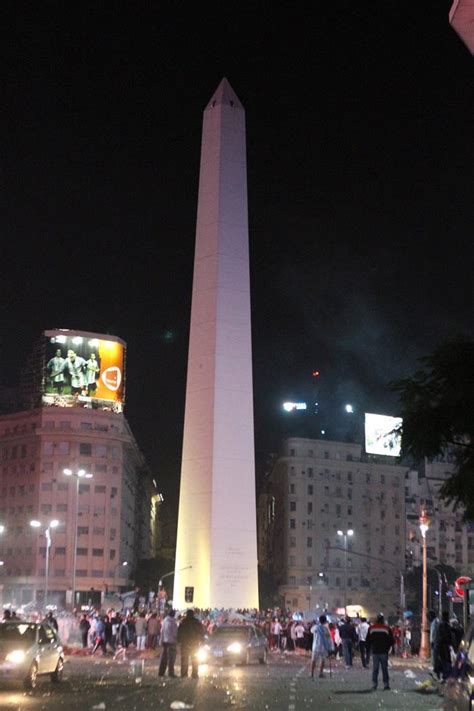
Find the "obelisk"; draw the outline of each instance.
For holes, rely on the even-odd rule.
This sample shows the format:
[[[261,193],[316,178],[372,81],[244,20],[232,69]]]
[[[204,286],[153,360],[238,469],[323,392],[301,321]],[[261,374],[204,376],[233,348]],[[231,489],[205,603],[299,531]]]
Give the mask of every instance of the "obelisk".
[[[176,608],[192,607],[207,608],[258,607],[258,593],[251,331],[246,159],[245,110],[225,77],[204,109],[187,378],[173,603]]]

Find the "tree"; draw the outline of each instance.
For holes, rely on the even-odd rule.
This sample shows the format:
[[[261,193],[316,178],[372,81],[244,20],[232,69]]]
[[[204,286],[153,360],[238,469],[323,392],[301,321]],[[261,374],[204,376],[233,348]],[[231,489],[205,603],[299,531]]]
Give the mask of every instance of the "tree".
[[[474,520],[474,342],[466,339],[458,339],[443,344],[430,355],[421,359],[422,367],[411,377],[391,383],[392,389],[398,393],[403,423],[401,427],[402,443],[402,456],[411,456],[417,461],[426,458],[431,459],[449,453],[454,456],[455,472],[441,487],[440,494],[446,501],[465,507],[465,519]]]

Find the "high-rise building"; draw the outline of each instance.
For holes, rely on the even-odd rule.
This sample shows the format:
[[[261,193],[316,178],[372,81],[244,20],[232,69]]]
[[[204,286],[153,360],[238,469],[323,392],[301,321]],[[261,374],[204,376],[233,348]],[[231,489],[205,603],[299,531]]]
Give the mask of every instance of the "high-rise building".
[[[259,519],[259,550],[266,549],[260,556],[277,583],[284,604],[293,609],[325,609],[343,614],[345,607],[351,614],[359,612],[372,615],[381,610],[390,616],[399,612],[401,576],[405,567],[405,512],[404,481],[407,467],[398,465],[392,457],[366,455],[359,444],[300,438],[291,438],[284,441],[280,454],[269,474],[259,501],[261,512]]]
[[[32,390],[28,399],[33,408],[0,416],[0,524],[4,529],[0,536],[0,583],[4,603],[25,604],[35,599],[42,600],[47,587],[49,602],[61,605],[72,603],[72,590],[76,591],[75,604],[98,603],[102,593],[131,585],[138,560],[152,556],[156,527],[156,483],[122,412],[123,402],[123,361],[119,366],[111,363],[117,354],[119,339],[75,332],[50,332],[34,350],[39,357],[33,364]],[[70,370],[59,361],[67,359],[68,340],[75,338],[76,359]],[[97,366],[89,356],[91,376],[87,383],[86,350],[95,353]],[[48,347],[54,351],[55,364],[48,357]]]
[[[422,539],[419,526],[420,509],[426,510],[429,522],[427,534],[427,553],[428,565],[434,568],[439,565],[453,567],[459,575],[474,576],[474,523],[465,521],[463,507],[455,507],[453,503],[449,503],[439,497],[439,490],[445,482],[454,472],[452,457],[447,453],[431,462],[425,462],[418,471],[412,470],[408,473],[405,484],[407,525],[407,560],[411,567],[421,566],[422,562]]]
[[[258,596],[251,328],[246,159],[245,110],[227,80],[223,79],[204,111],[187,379],[174,591],[174,606],[223,607],[258,607]]]

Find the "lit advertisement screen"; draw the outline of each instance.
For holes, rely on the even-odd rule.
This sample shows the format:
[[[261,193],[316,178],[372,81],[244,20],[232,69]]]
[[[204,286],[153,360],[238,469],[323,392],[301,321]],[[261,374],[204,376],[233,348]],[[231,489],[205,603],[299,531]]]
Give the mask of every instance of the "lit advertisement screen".
[[[395,431],[402,423],[402,418],[375,414],[365,413],[365,449],[367,453],[381,455],[399,457],[401,448],[401,437],[399,433]]]
[[[73,331],[60,330],[45,332],[44,370],[42,400],[44,406],[67,407],[90,407],[118,412],[122,412],[125,398],[125,343],[116,337]]]

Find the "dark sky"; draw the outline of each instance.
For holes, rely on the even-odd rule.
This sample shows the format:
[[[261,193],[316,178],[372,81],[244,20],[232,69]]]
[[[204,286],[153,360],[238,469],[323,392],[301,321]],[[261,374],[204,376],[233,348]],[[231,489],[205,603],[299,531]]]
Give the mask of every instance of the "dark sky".
[[[126,3],[3,3],[2,11],[1,203],[2,224],[0,373],[3,384],[14,384],[29,344],[44,328],[59,327],[114,333],[128,341],[127,416],[167,495],[173,500],[179,478],[202,111],[223,75],[227,76],[247,110],[256,441],[258,458],[275,449],[286,426],[280,407],[283,399],[310,398],[314,368],[321,370],[319,398],[329,435],[340,430],[343,403],[352,401],[359,411],[393,412],[395,406],[386,382],[410,372],[418,359],[446,338],[461,333],[472,334],[474,72],[472,58],[446,21],[451,1],[391,0],[286,3],[283,11],[268,3],[224,3],[220,12],[202,3],[202,17],[188,14],[193,4],[139,1]]]

